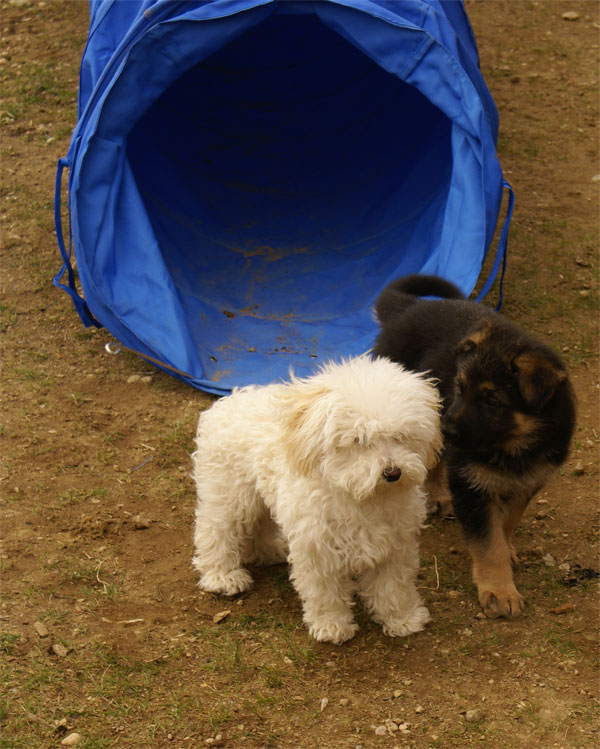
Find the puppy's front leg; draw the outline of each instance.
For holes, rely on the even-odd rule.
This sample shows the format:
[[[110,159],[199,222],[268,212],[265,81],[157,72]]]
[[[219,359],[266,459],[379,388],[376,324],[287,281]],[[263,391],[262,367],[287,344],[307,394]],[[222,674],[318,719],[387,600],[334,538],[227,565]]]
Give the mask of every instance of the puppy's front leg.
[[[524,608],[524,600],[514,584],[512,565],[514,550],[509,540],[516,521],[507,515],[509,508],[498,498],[491,497],[484,492],[472,489],[459,476],[452,476],[450,481],[455,513],[461,523],[472,562],[472,572],[473,580],[477,587],[479,600],[485,614],[490,618],[519,616]]]
[[[362,574],[360,580],[360,595],[364,605],[374,620],[382,625],[384,634],[391,637],[408,635],[422,630],[431,619],[428,609],[424,606],[415,586],[415,578],[418,565],[418,553],[415,541],[415,549],[398,549],[393,558]]]
[[[350,578],[340,572],[332,572],[328,565],[323,565],[323,558],[315,558],[316,552],[293,545],[290,551],[288,559],[291,566],[291,579],[302,601],[303,607],[303,620],[308,626],[310,635],[317,640],[339,644],[352,638],[358,629],[352,613],[354,587]]]
[[[429,472],[425,486],[427,493],[427,508],[429,513],[444,516],[448,516],[452,514],[452,499],[446,476],[446,464],[443,457],[433,469]]]

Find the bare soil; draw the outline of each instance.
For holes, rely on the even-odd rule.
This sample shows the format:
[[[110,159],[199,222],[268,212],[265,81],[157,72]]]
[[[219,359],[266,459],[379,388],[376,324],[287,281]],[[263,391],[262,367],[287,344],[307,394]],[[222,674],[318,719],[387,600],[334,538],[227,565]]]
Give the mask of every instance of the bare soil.
[[[341,647],[312,642],[301,623],[301,608],[283,566],[255,570],[255,590],[232,601],[200,593],[190,562],[194,496],[189,459],[198,412],[212,400],[127,353],[112,357],[103,350],[111,335],[82,328],[67,296],[52,287],[51,279],[60,266],[53,226],[53,185],[56,160],[66,153],[75,118],[79,62],[87,35],[88,7],[85,2],[11,0],[0,5],[2,104],[2,467],[2,553],[0,747],[53,747],[76,731],[82,747],[426,747],[598,747],[598,296],[598,3],[573,0],[501,0],[466,3],[480,49],[482,70],[501,113],[499,155],[516,195],[503,313],[552,344],[568,361],[579,402],[579,420],[570,460],[531,504],[516,536],[522,561],[516,580],[528,603],[524,617],[511,621],[482,619],[470,577],[469,562],[456,522],[434,518],[423,533],[420,586],[435,619],[425,632],[402,640],[389,639],[359,611],[360,634]]]

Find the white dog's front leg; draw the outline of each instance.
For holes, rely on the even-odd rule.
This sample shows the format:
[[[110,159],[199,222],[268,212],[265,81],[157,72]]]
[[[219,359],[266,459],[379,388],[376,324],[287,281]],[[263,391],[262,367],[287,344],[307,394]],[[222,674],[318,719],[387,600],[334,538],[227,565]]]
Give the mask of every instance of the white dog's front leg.
[[[290,551],[289,559],[291,566],[291,579],[303,603],[303,618],[309,629],[309,633],[317,640],[339,644],[352,638],[358,629],[352,613],[354,586],[351,579],[343,573],[324,575],[318,559],[316,563],[307,555],[295,549],[295,553]]]
[[[406,559],[394,558],[361,575],[359,585],[361,598],[365,607],[370,613],[375,621],[383,625],[383,633],[388,636],[405,636],[423,629],[431,618],[428,610],[423,604],[415,586],[415,573],[412,568],[407,568]]]

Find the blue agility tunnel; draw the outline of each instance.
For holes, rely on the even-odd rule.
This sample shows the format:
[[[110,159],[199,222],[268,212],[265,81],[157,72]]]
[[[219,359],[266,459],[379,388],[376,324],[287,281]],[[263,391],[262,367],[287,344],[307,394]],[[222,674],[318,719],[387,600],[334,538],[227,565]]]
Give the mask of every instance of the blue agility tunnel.
[[[387,282],[408,272],[434,273],[453,281],[468,295],[474,289],[495,231],[505,185],[496,152],[497,112],[481,74],[475,42],[463,5],[455,0],[204,0],[92,0],[89,36],[81,67],[78,120],[67,156],[59,162],[56,195],[57,232],[64,264],[54,282],[69,292],[84,324],[104,325],[119,342],[196,387],[220,395],[239,385],[270,382],[286,376],[291,366],[298,375],[308,374],[322,360],[365,352],[373,343],[377,328],[370,307]],[[61,178],[65,166],[68,170],[69,241],[66,249],[61,224]],[[492,270],[480,296],[486,293],[500,266],[506,245],[507,219]],[[74,253],[80,284],[71,267]]]

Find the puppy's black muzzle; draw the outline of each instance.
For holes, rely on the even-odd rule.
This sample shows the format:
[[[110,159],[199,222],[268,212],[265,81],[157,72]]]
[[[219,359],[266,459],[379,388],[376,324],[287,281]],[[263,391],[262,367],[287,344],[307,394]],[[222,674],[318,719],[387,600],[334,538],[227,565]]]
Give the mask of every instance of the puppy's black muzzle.
[[[400,468],[396,467],[386,468],[383,472],[383,476],[386,482],[390,483],[395,482],[399,480],[401,476],[401,472]]]
[[[455,423],[447,419],[442,421],[442,431],[443,439],[451,444],[455,444],[459,442],[459,431]]]

